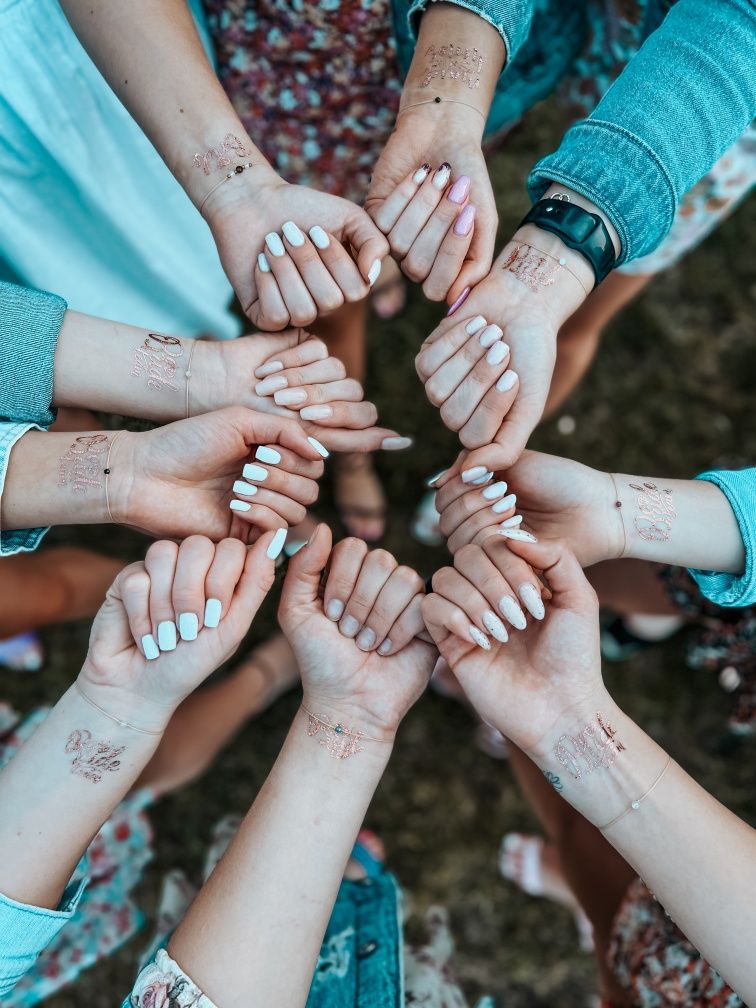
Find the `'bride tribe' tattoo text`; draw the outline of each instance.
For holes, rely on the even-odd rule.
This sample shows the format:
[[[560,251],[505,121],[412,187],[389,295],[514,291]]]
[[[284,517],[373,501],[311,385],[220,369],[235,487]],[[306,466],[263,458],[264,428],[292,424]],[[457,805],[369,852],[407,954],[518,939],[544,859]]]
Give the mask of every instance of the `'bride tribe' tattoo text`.
[[[451,43],[440,47],[429,45],[424,55],[427,62],[420,85],[424,89],[435,81],[450,81],[462,84],[472,91],[480,86],[480,76],[486,58],[475,48],[468,48]]]
[[[153,333],[149,333],[143,344],[135,349],[132,372],[133,376],[145,378],[148,387],[156,390],[169,389],[179,392],[179,385],[175,383],[178,362],[184,355],[183,347],[179,338]]]
[[[97,783],[101,780],[104,773],[117,771],[120,766],[120,757],[125,750],[125,746],[115,747],[105,741],[96,741],[88,730],[75,730],[70,735],[65,746],[65,753],[75,755],[71,767],[72,772],[92,782]]]
[[[502,269],[512,273],[531,290],[535,292],[553,284],[561,264],[556,260],[534,249],[526,244],[518,244],[510,253],[502,264]]]
[[[333,725],[308,712],[308,736],[315,737],[322,733],[323,737],[318,739],[320,745],[325,748],[329,756],[338,759],[345,759],[365,750],[359,743],[363,737],[361,733],[354,731],[339,723]]]
[[[634,518],[634,526],[639,536],[646,541],[667,542],[670,538],[673,521],[677,515],[672,489],[660,489],[653,483],[645,481],[642,485],[631,482],[630,486],[637,494],[636,502],[637,512]]]
[[[203,154],[194,154],[193,165],[202,169],[205,175],[209,175],[216,168],[225,168],[232,164],[232,159],[229,155],[230,150],[234,152],[234,156],[238,159],[249,157],[251,153],[240,139],[233,134],[228,133],[217,147],[212,147]]]
[[[604,718],[600,711],[596,716],[596,723],[587,725],[575,735],[565,734],[560,737],[554,749],[554,756],[575,780],[580,780],[584,774],[590,774],[596,770],[609,768],[614,762],[618,754],[625,751],[625,746],[616,737],[616,731]]]
[[[91,488],[103,488],[105,478],[105,463],[112,436],[104,434],[94,434],[77,437],[67,451],[58,460],[58,486],[71,486],[75,493],[85,494]]]

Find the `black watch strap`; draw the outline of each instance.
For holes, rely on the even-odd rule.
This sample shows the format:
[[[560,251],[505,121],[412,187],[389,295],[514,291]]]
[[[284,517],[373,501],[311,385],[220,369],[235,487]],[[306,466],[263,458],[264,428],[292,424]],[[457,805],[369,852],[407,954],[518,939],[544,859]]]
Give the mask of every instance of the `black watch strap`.
[[[565,200],[559,199],[544,199],[535,203],[519,225],[532,224],[559,237],[567,246],[580,253],[590,264],[596,277],[596,284],[600,283],[614,267],[616,260],[613,244],[607,228],[603,221],[599,216]]]

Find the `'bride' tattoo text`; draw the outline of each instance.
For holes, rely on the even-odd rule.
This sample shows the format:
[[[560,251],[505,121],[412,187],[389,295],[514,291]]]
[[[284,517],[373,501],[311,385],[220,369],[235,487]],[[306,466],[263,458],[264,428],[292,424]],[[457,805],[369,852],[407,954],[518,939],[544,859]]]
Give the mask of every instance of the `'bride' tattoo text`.
[[[560,737],[554,749],[554,756],[575,780],[579,780],[585,775],[600,769],[607,769],[615,762],[617,755],[625,750],[625,746],[616,736],[616,731],[600,712],[596,716],[596,723],[589,724],[575,735],[565,734]]]
[[[361,733],[354,731],[339,723],[332,725],[316,716],[308,713],[308,725],[307,732],[309,737],[318,737],[319,744],[326,749],[329,756],[336,759],[345,759],[365,750],[360,744],[363,737]]]
[[[75,439],[67,451],[58,460],[58,486],[71,486],[73,492],[85,494],[90,488],[103,488],[105,475],[104,469],[111,438],[105,434],[94,434],[92,435],[83,435]]]
[[[435,81],[450,81],[462,84],[472,91],[480,86],[480,74],[486,58],[475,48],[469,48],[451,43],[440,47],[430,45],[426,50],[424,55],[427,62],[420,86],[425,88]]]
[[[512,250],[502,264],[502,269],[511,273],[515,276],[531,290],[536,292],[553,284],[561,264],[556,260],[521,242]]]
[[[198,153],[194,155],[193,162],[194,166],[202,169],[205,175],[210,175],[212,170],[225,168],[232,164],[232,158],[228,152],[232,152],[237,159],[242,159],[251,155],[251,151],[247,150],[245,144],[234,134],[228,133],[217,147],[212,147],[202,154]]]
[[[667,542],[670,538],[673,521],[677,515],[672,489],[659,489],[654,483],[645,482],[641,484],[631,483],[630,486],[637,494],[636,502],[637,512],[634,519],[634,526],[639,536],[646,541]]]
[[[145,378],[147,387],[158,390],[167,389],[178,391],[179,387],[175,380],[179,361],[184,355],[183,346],[178,338],[149,332],[143,344],[135,349],[132,372],[133,376]]]
[[[118,747],[112,746],[108,741],[100,741],[93,739],[92,733],[87,730],[75,730],[70,735],[65,746],[65,753],[75,755],[71,767],[72,772],[94,783],[101,781],[103,774],[117,771],[121,765],[119,758],[125,750],[125,746]]]

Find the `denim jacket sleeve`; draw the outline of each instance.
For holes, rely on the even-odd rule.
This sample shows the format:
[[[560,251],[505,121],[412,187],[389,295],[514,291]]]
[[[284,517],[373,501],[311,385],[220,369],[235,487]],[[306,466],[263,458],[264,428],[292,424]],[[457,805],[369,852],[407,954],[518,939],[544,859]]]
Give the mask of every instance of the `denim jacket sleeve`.
[[[756,604],[756,468],[748,468],[737,471],[709,471],[699,474],[696,479],[709,481],[718,486],[728,499],[738,522],[745,549],[746,558],[744,573],[739,576],[726,573],[697,570],[690,571],[704,596],[712,602],[722,607],[743,607]]]
[[[53,940],[75,913],[86,884],[86,879],[78,884],[69,886],[57,910],[52,910],[19,903],[0,894],[0,995],[7,994],[33,965],[40,953]]]
[[[35,550],[48,530],[44,528],[4,531],[0,523],[0,557],[11,555],[22,552],[30,552]],[[5,423],[0,420],[0,501],[2,497],[11,450],[18,440],[31,429],[40,429],[39,425],[27,423]]]
[[[57,343],[67,306],[65,301],[56,295],[0,281],[0,419],[33,423],[45,427],[50,425],[55,418],[52,410],[54,361]]]
[[[593,201],[613,221],[623,245],[618,264],[652,252],[666,236],[681,197],[697,182],[747,127],[756,114],[756,74],[753,57],[756,32],[756,5],[750,0],[677,0],[661,26],[652,33],[588,118],[576,123],[566,134],[558,150],[537,163],[527,180],[532,198],[539,199],[552,180],[569,186]]]
[[[450,0],[450,1],[476,14],[491,24],[501,35],[505,48],[507,65],[513,60],[528,35],[533,17],[534,0]],[[434,0],[409,0],[407,13],[410,31],[415,43],[420,17]]]

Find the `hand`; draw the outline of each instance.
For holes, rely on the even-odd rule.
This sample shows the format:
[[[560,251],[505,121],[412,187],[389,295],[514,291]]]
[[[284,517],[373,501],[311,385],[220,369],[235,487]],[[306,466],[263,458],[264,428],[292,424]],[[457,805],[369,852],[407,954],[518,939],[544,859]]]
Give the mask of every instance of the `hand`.
[[[481,146],[484,120],[473,111],[451,104],[444,106],[426,106],[401,113],[391,136],[375,167],[365,207],[389,240],[392,252],[401,262],[403,271],[413,280],[423,280],[423,290],[428,298],[454,302],[467,287],[473,287],[488,274],[493,256],[498,219],[496,206]],[[425,163],[435,168],[447,163],[456,181],[465,175],[470,181],[468,193],[459,205],[445,197],[438,203],[441,192],[433,186],[433,172],[408,209],[405,204],[416,194],[418,186],[410,180]],[[475,227],[460,271],[457,256],[467,236],[454,236],[452,226],[467,198],[475,207]],[[438,209],[431,220],[431,213],[437,204]]]
[[[155,542],[149,549],[144,562],[132,564],[119,573],[93,623],[87,657],[78,679],[84,694],[108,712],[148,731],[162,731],[178,704],[235,652],[274,581],[275,535],[267,532],[249,549],[236,539],[225,539],[216,545],[205,536],[191,536],[179,545],[170,541]],[[177,643],[177,624],[181,634]]]
[[[221,186],[208,202],[204,211],[215,240],[222,264],[248,318],[259,328],[268,331],[311,324],[320,314],[335,310],[346,301],[363,300],[380,271],[380,263],[388,252],[388,244],[363,209],[345,199],[283,182],[270,168],[262,167],[244,173],[233,185]]]
[[[424,691],[433,666],[434,650],[414,637],[425,630],[420,609],[424,583],[412,569],[399,566],[391,555],[381,550],[370,552],[361,540],[345,539],[331,552],[331,534],[327,526],[320,525],[308,544],[290,560],[279,609],[279,621],[297,657],[302,676],[306,706],[377,738],[392,738],[403,717]],[[323,598],[319,592],[321,577],[330,555],[331,561]]]
[[[423,601],[423,614],[430,633],[479,715],[531,755],[537,752],[539,745],[571,711],[587,711],[591,719],[608,698],[601,677],[599,642],[598,601],[575,558],[564,544],[511,542],[505,558],[501,553],[492,564],[488,547],[464,547],[455,557],[455,569],[445,568],[433,577],[434,592]],[[471,637],[470,626],[482,634],[482,610],[498,611],[500,598],[511,596],[522,575],[523,565],[541,570],[553,595],[544,618],[529,624],[525,631],[511,636],[506,644],[490,639],[484,648]]]
[[[309,440],[297,421],[265,415],[238,406],[173,423],[145,433],[122,432],[113,444],[110,465],[110,508],[114,521],[136,527],[152,535],[179,538],[195,534],[206,535],[217,541],[229,535],[251,542],[264,530],[273,530],[303,521],[307,506],[317,500],[317,480],[323,473],[322,453]],[[231,493],[234,481],[243,481],[256,488],[252,491],[235,489]],[[231,507],[234,496],[244,507]]]

